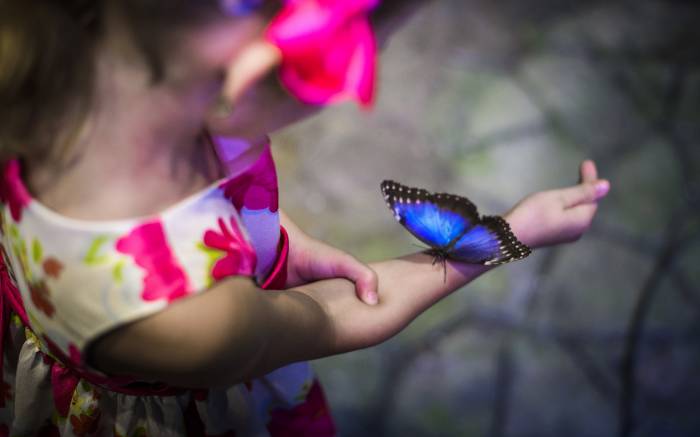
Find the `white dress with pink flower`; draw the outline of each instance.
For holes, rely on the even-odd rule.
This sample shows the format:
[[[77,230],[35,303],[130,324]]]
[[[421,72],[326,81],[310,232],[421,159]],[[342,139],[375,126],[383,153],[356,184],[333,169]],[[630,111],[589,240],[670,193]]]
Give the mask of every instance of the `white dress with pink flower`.
[[[335,435],[322,392],[308,364],[301,363],[282,368],[258,380],[222,389],[190,390],[109,377],[89,367],[82,356],[92,341],[114,328],[162,310],[177,299],[202,292],[219,279],[232,275],[252,276],[264,287],[283,288],[286,271],[286,234],[280,231],[277,207],[277,180],[269,146],[252,166],[243,173],[221,181],[154,216],[106,222],[94,222],[70,219],[51,211],[31,197],[21,180],[21,163],[12,160],[5,165],[0,180],[0,285],[2,300],[2,363],[0,385],[0,436],[54,436],[320,436]]]

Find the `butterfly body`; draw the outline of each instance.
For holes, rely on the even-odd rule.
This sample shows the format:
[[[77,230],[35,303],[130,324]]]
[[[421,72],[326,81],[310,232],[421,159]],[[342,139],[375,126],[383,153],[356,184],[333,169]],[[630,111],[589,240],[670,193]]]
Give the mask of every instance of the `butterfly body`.
[[[517,239],[504,219],[498,216],[480,216],[475,205],[468,198],[446,193],[431,193],[423,189],[408,187],[393,181],[382,181],[381,187],[385,200],[397,220],[412,234],[430,247],[429,253],[435,257],[435,262],[443,262],[448,258],[466,262],[488,265],[497,265],[524,258],[530,254],[531,250]]]

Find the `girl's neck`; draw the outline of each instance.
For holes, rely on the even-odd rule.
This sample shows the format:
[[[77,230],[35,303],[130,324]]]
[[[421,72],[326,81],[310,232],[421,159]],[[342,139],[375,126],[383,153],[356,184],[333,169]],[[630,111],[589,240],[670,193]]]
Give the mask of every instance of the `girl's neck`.
[[[157,85],[151,85],[148,69],[134,67],[134,63],[113,51],[104,50],[97,61],[95,103],[78,139],[70,147],[68,154],[60,163],[53,160],[37,163],[29,162],[28,184],[38,200],[60,213],[75,218],[99,220],[115,219],[153,214],[208,185],[222,175],[213,150],[202,143],[205,116],[220,84],[214,79],[176,78]]]

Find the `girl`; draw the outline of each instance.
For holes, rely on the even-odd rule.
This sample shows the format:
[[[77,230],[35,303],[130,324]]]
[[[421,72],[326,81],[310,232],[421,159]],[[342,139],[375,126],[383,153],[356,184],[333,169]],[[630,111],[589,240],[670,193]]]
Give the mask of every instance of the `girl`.
[[[448,262],[446,280],[428,255],[420,253],[365,266],[348,255],[309,238],[288,221],[285,230],[279,227],[274,168],[265,147],[251,158],[239,154],[230,165],[238,172],[225,179],[211,140],[215,106],[225,84],[233,98],[277,62],[276,57],[260,56],[262,26],[275,7],[269,3],[202,0],[136,0],[68,1],[38,0],[29,5],[19,0],[0,1],[0,135],[3,169],[0,181],[2,257],[2,380],[0,384],[0,435],[151,435],[334,435],[334,429],[320,389],[304,361],[373,345],[388,339],[434,303],[487,271],[489,267]],[[520,240],[534,248],[576,240],[587,230],[596,211],[596,201],[607,193],[609,183],[598,179],[593,163],[582,164],[580,185],[538,193],[523,200],[504,216]]]

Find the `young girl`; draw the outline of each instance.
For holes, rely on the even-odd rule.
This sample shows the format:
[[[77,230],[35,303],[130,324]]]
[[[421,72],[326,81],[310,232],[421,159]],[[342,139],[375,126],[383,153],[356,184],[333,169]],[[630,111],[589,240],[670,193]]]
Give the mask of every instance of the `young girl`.
[[[491,268],[448,261],[446,281],[430,256],[419,253],[366,266],[342,252],[309,238],[282,216],[284,228],[280,228],[275,170],[268,149],[234,155],[228,167],[235,172],[225,179],[212,143],[226,150],[226,140],[210,139],[216,128],[246,130],[239,120],[229,125],[216,118],[215,109],[224,84],[242,84],[239,96],[249,82],[276,65],[276,58],[256,55],[261,46],[261,30],[273,4],[253,11],[256,2],[172,0],[37,1],[3,0],[0,8],[0,138],[3,165],[0,183],[1,276],[2,378],[0,382],[0,435],[124,436],[223,435],[334,435],[334,430],[321,390],[304,361],[374,345],[390,338],[431,305]],[[589,161],[581,165],[581,183],[573,187],[538,193],[523,200],[504,216],[519,239],[533,248],[572,241],[588,230],[599,200],[609,188]],[[264,142],[263,132],[286,120],[273,118],[273,124],[248,129],[248,142]]]

